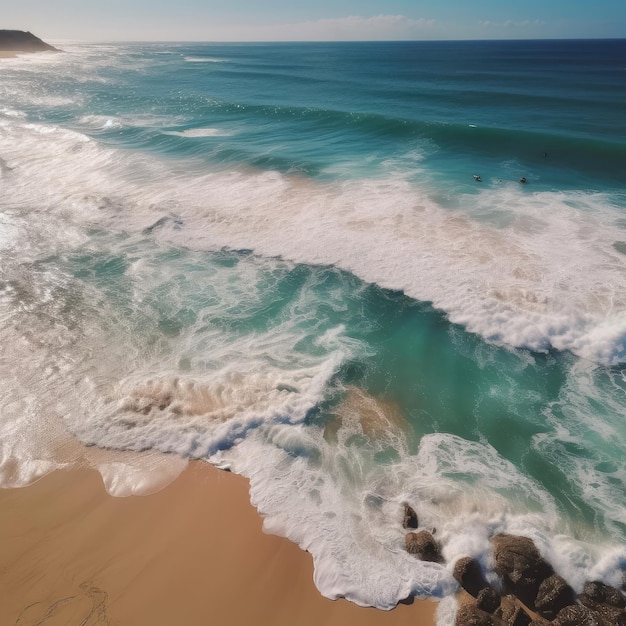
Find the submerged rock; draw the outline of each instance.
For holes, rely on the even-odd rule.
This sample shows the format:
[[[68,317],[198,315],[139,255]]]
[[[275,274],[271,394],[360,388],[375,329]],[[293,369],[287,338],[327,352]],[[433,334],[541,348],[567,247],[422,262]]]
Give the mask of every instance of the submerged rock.
[[[404,507],[403,522],[402,524],[404,529],[418,529],[418,520],[417,515],[413,508],[408,504],[404,502]]]
[[[479,592],[489,586],[483,574],[480,564],[477,560],[470,557],[464,557],[456,561],[453,572],[453,576],[464,590],[474,597],[478,596]]]
[[[409,532],[405,537],[405,545],[407,552],[416,556],[422,560],[439,563],[443,562],[440,546],[429,531],[423,530],[418,532]]]

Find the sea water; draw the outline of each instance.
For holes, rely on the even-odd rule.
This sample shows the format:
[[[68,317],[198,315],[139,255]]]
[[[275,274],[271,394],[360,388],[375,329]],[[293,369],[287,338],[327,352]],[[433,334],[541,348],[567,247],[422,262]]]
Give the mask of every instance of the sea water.
[[[511,41],[299,44],[57,44],[65,51],[0,60],[0,479],[4,486],[21,486],[58,467],[87,463],[98,468],[113,495],[150,492],[174,477],[189,459],[203,459],[250,478],[251,497],[269,531],[284,535],[313,554],[316,586],[326,596],[387,609],[410,595],[448,598],[457,588],[450,572],[457,557],[470,555],[492,570],[490,537],[501,531],[528,535],[577,590],[589,578],[619,585],[626,562],[626,151],[626,41]],[[401,519],[404,502],[412,504],[423,527],[436,531],[447,564],[423,563],[406,553]]]

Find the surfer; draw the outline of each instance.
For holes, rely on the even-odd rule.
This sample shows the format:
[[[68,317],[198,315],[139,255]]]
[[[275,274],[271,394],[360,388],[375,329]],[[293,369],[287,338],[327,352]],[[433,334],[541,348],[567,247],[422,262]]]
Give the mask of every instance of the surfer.
[[[523,184],[527,182],[527,179],[525,177],[521,177],[519,180],[519,182]]]
[[[474,180],[478,182],[482,182],[482,179],[480,175],[478,175],[474,174],[473,176]]]

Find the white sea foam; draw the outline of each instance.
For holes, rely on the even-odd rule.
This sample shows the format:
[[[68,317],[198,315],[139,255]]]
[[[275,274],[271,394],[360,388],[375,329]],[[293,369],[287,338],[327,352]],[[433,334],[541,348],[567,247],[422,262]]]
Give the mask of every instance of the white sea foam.
[[[67,276],[50,271],[33,272],[25,269],[30,250],[28,218],[15,220],[13,242],[20,245],[20,255],[3,265],[0,295],[0,340],[4,348],[0,365],[0,412],[2,416],[0,444],[0,485],[7,487],[23,486],[58,468],[73,466],[93,467],[101,473],[105,486],[111,494],[121,496],[158,490],[177,476],[187,464],[181,457],[164,456],[152,451],[136,454],[84,446],[69,429],[67,416],[86,417],[92,413],[99,399],[90,376],[112,377],[129,355],[128,342],[124,351],[116,349],[101,330],[101,320],[93,316],[74,309],[82,297],[72,289]],[[41,242],[36,234],[38,253],[45,251],[45,240]],[[68,233],[67,243],[76,243],[72,234]],[[102,301],[97,308],[105,311],[107,307]]]
[[[4,486],[25,484],[57,467],[82,461],[100,469],[108,489],[117,495],[148,491],[170,479],[183,467],[177,458],[206,457],[237,442],[262,424],[299,422],[323,397],[326,384],[346,354],[359,346],[343,339],[342,329],[318,339],[318,356],[307,358],[292,352],[301,336],[297,322],[311,313],[307,306],[292,315],[290,325],[240,336],[211,323],[212,319],[236,314],[258,306],[256,291],[267,267],[251,261],[232,267],[215,266],[210,281],[200,295],[193,280],[194,264],[161,263],[150,255],[162,254],[139,233],[136,245],[145,249],[127,270],[135,289],[120,301],[98,289],[78,286],[63,265],[65,256],[78,249],[81,255],[99,254],[95,248],[83,249],[88,239],[59,222],[59,215],[42,213],[34,223],[29,208],[14,207],[14,215],[3,216],[0,227],[6,250],[19,248],[19,255],[5,254],[0,285],[0,340],[5,347],[0,365],[0,387],[3,441],[0,450],[0,478]],[[160,462],[122,456],[113,450],[157,450],[178,453],[165,459],[162,470],[147,472]],[[182,327],[174,317],[196,297],[203,316]],[[96,457],[96,448],[85,449],[74,440],[77,435],[84,444],[96,443],[109,451]],[[63,136],[71,143],[92,146],[69,132]],[[37,267],[33,262],[41,257],[56,260]],[[158,309],[145,304],[156,298],[157,302],[168,296]],[[153,354],[155,340],[163,347]],[[110,253],[113,248],[109,242],[104,247]],[[203,266],[203,277],[211,269]]]
[[[121,228],[146,228],[165,209],[173,207],[189,227],[171,235],[188,245],[206,248],[223,247],[250,248],[268,256],[281,256],[300,262],[337,265],[373,282],[430,302],[447,312],[452,320],[494,342],[540,350],[569,350],[585,358],[611,365],[626,360],[626,272],[622,256],[612,245],[623,236],[611,198],[601,193],[563,192],[525,193],[518,188],[505,187],[465,197],[460,210],[442,208],[424,191],[399,178],[354,181],[341,184],[322,185],[274,173],[232,172],[196,175],[170,173],[158,162],[92,147],[90,160],[73,153],[85,139],[58,129],[14,124],[5,144],[14,148],[3,154],[9,166],[12,158],[32,180],[42,182],[16,198],[36,206],[51,199],[57,211],[85,209],[87,192],[97,203],[113,196],[134,209],[121,214],[99,207],[100,220],[119,222]],[[31,195],[37,189],[45,189],[44,199],[34,202]],[[50,133],[52,139],[43,145],[36,139],[43,133]],[[46,168],[32,167],[41,162],[36,155],[47,161]]]
[[[132,114],[121,114],[116,116],[100,115],[87,115],[80,118],[79,123],[87,129],[106,129],[129,128],[156,128],[160,129],[183,123],[186,121],[184,116],[164,115]]]
[[[26,114],[22,111],[17,110],[10,108],[5,107],[1,109],[0,110],[0,114],[7,117],[16,118],[24,118]]]
[[[81,117],[79,121],[81,125],[83,125],[89,128],[98,129],[105,129],[120,128],[124,126],[124,124],[122,120],[116,117],[103,115],[89,115]]]
[[[191,138],[226,136],[232,135],[232,133],[223,129],[215,128],[194,128],[190,129],[187,129],[183,131],[163,131],[163,134],[182,137]]]
[[[14,247],[18,236],[18,229],[9,215],[0,214],[0,250],[6,250]]]
[[[588,528],[575,533],[560,517],[554,500],[488,445],[441,433],[423,437],[416,454],[409,454],[402,428],[393,428],[387,409],[351,391],[337,409],[342,424],[333,435],[305,426],[305,415],[323,399],[339,365],[366,348],[338,327],[319,337],[315,357],[293,352],[301,337],[291,310],[277,329],[239,336],[219,328],[209,333],[211,315],[155,333],[159,320],[148,315],[145,303],[159,297],[176,315],[189,297],[200,297],[226,315],[254,299],[262,266],[273,257],[342,267],[366,279],[434,303],[456,321],[492,341],[543,350],[553,347],[609,364],[622,361],[626,286],[623,259],[612,243],[624,239],[618,210],[607,195],[592,193],[527,193],[508,186],[466,197],[457,209],[442,207],[428,193],[397,176],[325,185],[272,172],[241,171],[194,173],[192,168],[104,147],[77,132],[5,118],[0,124],[4,160],[11,169],[0,203],[6,216],[0,224],[3,245],[20,251],[2,270],[9,279],[0,299],[3,354],[1,477],[4,485],[24,484],[64,463],[87,462],[100,469],[111,492],[122,494],[154,489],[180,471],[178,456],[170,467],[156,451],[206,458],[250,477],[252,500],[265,517],[266,530],[286,535],[314,555],[316,584],[325,595],[388,608],[410,594],[443,596],[456,589],[449,567],[417,561],[404,551],[400,515],[402,501],[412,502],[423,525],[435,528],[449,563],[469,553],[490,567],[489,537],[500,531],[529,535],[563,574],[579,588],[589,571],[614,584],[615,569],[626,557],[614,546],[602,545]],[[88,230],[117,232],[120,239],[101,248],[135,260],[124,270],[133,282],[128,300],[116,303],[96,292],[75,293],[71,275],[46,264],[30,272],[27,261],[100,250]],[[546,415],[557,437],[537,436],[532,445],[572,475],[579,475],[584,500],[619,523],[620,511],[611,509],[611,483],[605,477],[623,471],[596,460],[587,462],[559,448],[565,441],[580,442],[590,427],[563,431],[557,410]],[[198,295],[193,287],[193,264],[161,263],[156,255],[172,241],[182,250],[253,249],[267,258],[238,265],[236,282],[226,269],[215,268],[211,290]],[[598,398],[585,387],[595,365],[583,361],[563,392],[562,403],[585,415],[584,402],[615,402],[611,393]],[[113,451],[88,461],[73,438],[76,434],[85,442],[122,450],[143,450],[148,462],[116,457]],[[378,436],[370,437],[367,425],[355,417],[369,412],[385,423]],[[604,421],[597,434],[608,441],[622,435],[616,424]],[[377,463],[377,455],[396,450],[389,464]],[[303,301],[296,314],[311,315],[314,307]],[[154,483],[144,469],[157,466]],[[608,408],[619,416],[619,403]],[[442,609],[443,624],[451,611]],[[140,311],[141,325],[131,312]]]
[[[626,484],[626,473],[623,464],[615,463],[626,445],[626,432],[624,428],[622,405],[626,391],[625,382],[614,379],[621,376],[620,372],[599,370],[591,364],[580,361],[574,364],[571,373],[556,402],[544,411],[544,420],[552,427],[550,431],[536,435],[533,440],[533,446],[543,456],[567,475],[574,477],[572,484],[577,491],[576,495],[594,511],[602,512],[603,525],[602,530],[619,541],[626,523],[626,512],[622,505],[623,491],[621,485]]]
[[[316,585],[327,598],[345,597],[357,604],[389,609],[409,595],[446,597],[456,589],[451,570],[457,559],[468,555],[480,560],[490,580],[497,586],[490,537],[505,532],[530,536],[563,576],[580,590],[590,571],[614,575],[614,566],[623,553],[612,546],[598,546],[563,534],[565,528],[549,495],[497,455],[488,445],[466,441],[451,435],[429,435],[423,438],[416,455],[402,455],[399,461],[384,465],[374,462],[375,454],[390,445],[394,432],[386,423],[387,442],[368,438],[363,423],[344,421],[335,443],[327,441],[317,429],[279,426],[256,431],[235,448],[218,453],[211,460],[250,477],[252,500],[264,517],[264,530],[286,536],[314,555]],[[401,526],[402,502],[409,502],[416,510],[421,527],[435,529],[448,566],[418,561],[404,550],[404,531]],[[443,608],[439,624],[446,624],[452,611]],[[402,435],[397,431],[394,445],[403,449]]]

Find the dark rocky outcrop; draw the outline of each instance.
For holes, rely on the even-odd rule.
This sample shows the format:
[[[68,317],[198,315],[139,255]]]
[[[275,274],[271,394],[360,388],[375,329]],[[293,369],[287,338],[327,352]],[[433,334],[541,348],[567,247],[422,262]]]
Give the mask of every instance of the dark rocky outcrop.
[[[589,609],[602,626],[626,626],[626,599],[620,590],[605,584],[599,581],[590,581],[585,584],[582,592],[578,597],[579,602],[584,606]]]
[[[494,619],[489,613],[481,610],[476,606],[472,604],[466,604],[461,606],[457,612],[455,622],[455,626],[496,626]]]
[[[453,576],[464,590],[468,592],[472,597],[477,597],[481,590],[485,589],[489,586],[483,574],[482,568],[477,560],[470,557],[464,557],[456,561],[453,572]]]
[[[27,52],[50,51],[58,51],[57,49],[43,41],[28,31],[10,30],[0,30],[0,51],[7,52]]]
[[[594,607],[591,611],[594,616],[602,626],[626,626],[626,609],[622,609],[603,604]]]
[[[425,530],[417,532],[409,532],[405,537],[405,546],[407,551],[412,554],[425,561],[429,561],[439,563],[443,562],[440,546],[431,533]]]
[[[496,614],[505,626],[528,626],[531,622],[531,617],[520,607],[510,602],[503,603],[496,613]]]
[[[493,538],[495,566],[496,573],[501,576],[507,589],[521,600],[525,605],[534,610],[536,597],[541,583],[554,573],[553,568],[540,554],[533,541],[526,537],[502,534]]]
[[[501,534],[492,538],[495,573],[500,576],[505,595],[501,595],[487,582],[480,564],[476,559],[469,557],[460,558],[454,565],[453,576],[464,590],[460,593],[461,605],[455,626],[475,625],[514,626],[626,626],[626,597],[621,589],[609,586],[599,581],[588,581],[579,597],[563,577],[555,573],[551,565],[541,555],[532,540],[527,537]],[[407,549],[417,554],[426,552],[433,538],[423,530],[422,533],[408,533],[407,538]]]
[[[579,597],[580,602],[584,605],[590,608],[600,604],[606,604],[618,608],[626,608],[626,597],[617,589],[607,585],[599,581],[588,581],[585,584],[582,592]]]
[[[553,574],[544,580],[539,586],[534,604],[537,611],[541,616],[551,620],[555,618],[562,609],[576,603],[575,592],[562,577],[557,574]]]
[[[418,529],[418,520],[417,515],[414,509],[408,504],[404,502],[404,507],[403,522],[402,524],[404,529]]]
[[[589,609],[581,605],[572,605],[561,610],[556,618],[552,623],[554,626],[602,626],[600,621],[596,617]]]
[[[476,606],[480,609],[488,613],[493,613],[500,607],[501,601],[500,595],[491,587],[489,586],[484,588],[478,593],[477,598]]]

